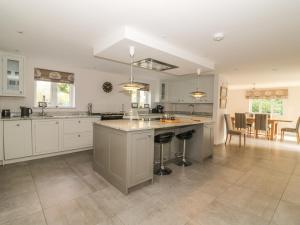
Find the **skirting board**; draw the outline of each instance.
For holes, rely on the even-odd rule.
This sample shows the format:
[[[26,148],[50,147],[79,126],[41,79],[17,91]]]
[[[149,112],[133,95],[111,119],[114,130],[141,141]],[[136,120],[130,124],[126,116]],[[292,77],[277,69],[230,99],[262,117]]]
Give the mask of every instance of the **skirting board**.
[[[5,161],[1,160],[0,162],[0,166],[1,164],[2,166],[4,161],[4,165],[9,164],[20,162],[28,161],[37,159],[50,157],[62,155],[67,154],[83,151],[92,150],[92,148],[90,147],[88,148],[84,148],[72,150],[63,151],[59,152],[44,154],[31,156],[22,158],[6,160]]]

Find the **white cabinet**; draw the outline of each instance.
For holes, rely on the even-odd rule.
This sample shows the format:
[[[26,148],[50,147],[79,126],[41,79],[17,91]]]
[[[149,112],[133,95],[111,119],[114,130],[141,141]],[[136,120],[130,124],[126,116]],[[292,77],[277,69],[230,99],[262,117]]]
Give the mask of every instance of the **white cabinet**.
[[[80,118],[76,119],[65,119],[63,122],[63,150],[68,150],[81,148],[85,148],[92,147],[93,145],[93,123],[95,120],[95,118]]]
[[[4,121],[4,144],[5,160],[12,159],[20,158],[30,156],[32,155],[32,141],[31,124],[31,120],[20,120],[18,121]]]
[[[0,121],[0,160],[3,160],[4,153],[3,150],[3,121]]]
[[[61,137],[62,123],[60,120],[56,120],[52,119],[47,120],[43,119],[45,120],[33,120],[32,125],[33,123],[33,133],[34,153],[35,155],[49,153],[57,152],[61,150]]]
[[[151,131],[137,132],[131,133],[130,141],[131,145],[130,151],[130,186],[133,186],[148,180],[152,179],[153,169],[154,146],[154,134],[152,129]]]
[[[1,92],[0,94],[4,96],[24,96],[24,58],[21,56],[14,56],[2,55],[2,77]]]
[[[192,97],[190,93],[197,90],[197,82],[196,78],[181,78],[163,81],[160,83],[165,85],[165,88],[161,87],[161,92],[162,92],[164,89],[165,93],[161,93],[161,100],[163,102],[178,103],[213,103],[214,78],[214,76],[210,75],[204,75],[206,76],[201,76],[199,82],[199,90],[202,91],[206,92],[206,96],[200,99],[196,99]]]

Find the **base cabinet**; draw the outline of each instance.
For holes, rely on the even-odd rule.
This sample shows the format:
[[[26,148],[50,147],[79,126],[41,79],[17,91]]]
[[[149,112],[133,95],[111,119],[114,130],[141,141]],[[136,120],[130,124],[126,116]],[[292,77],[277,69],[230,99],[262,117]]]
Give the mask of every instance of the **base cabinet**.
[[[3,121],[0,121],[0,160],[2,161],[4,159],[3,144]]]
[[[152,178],[153,170],[154,145],[153,135],[153,131],[149,131],[147,132],[135,132],[130,134],[130,145],[131,143],[130,150],[130,162],[131,160],[130,167],[130,185],[133,186],[148,180]]]
[[[31,121],[29,120],[21,120],[17,121],[4,121],[4,152],[5,160],[20,158],[30,156],[32,155],[32,148]]]
[[[95,118],[80,118],[78,119],[65,119],[63,122],[63,150],[69,150],[81,148],[88,148],[93,146],[93,122],[97,121],[96,120]]]
[[[38,155],[39,154],[53,153],[61,150],[61,125],[62,121],[58,120],[35,120],[32,122],[33,126],[33,134],[34,150],[34,154]]]
[[[130,188],[142,183],[153,179],[153,167],[154,145],[154,130],[141,131],[127,132],[114,129],[99,125],[94,125],[94,169],[99,173],[107,180],[125,194],[127,194]]]

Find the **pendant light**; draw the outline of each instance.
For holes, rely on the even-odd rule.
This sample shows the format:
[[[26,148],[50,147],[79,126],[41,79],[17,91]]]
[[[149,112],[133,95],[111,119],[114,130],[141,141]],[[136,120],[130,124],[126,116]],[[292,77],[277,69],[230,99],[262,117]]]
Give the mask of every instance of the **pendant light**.
[[[197,87],[196,91],[190,93],[193,97],[198,99],[203,97],[206,96],[206,93],[202,91],[199,90],[199,87],[200,83],[199,78],[201,73],[201,69],[197,69]]]
[[[145,87],[145,84],[137,82],[134,82],[133,73],[133,62],[135,50],[134,46],[130,46],[129,48],[130,58],[131,56],[130,71],[130,81],[125,83],[122,83],[121,86],[125,91],[127,91],[131,92],[136,91]]]

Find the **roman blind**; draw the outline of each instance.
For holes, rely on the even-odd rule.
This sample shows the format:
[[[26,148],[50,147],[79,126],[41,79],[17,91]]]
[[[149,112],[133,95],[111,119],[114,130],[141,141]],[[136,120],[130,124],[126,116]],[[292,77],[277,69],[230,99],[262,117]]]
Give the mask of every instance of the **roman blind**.
[[[59,83],[63,83],[74,84],[74,73],[64,72],[51,70],[38,68],[34,68],[34,80],[47,81]]]
[[[249,99],[278,99],[287,98],[288,96],[288,89],[252,89],[246,91],[246,98]]]

